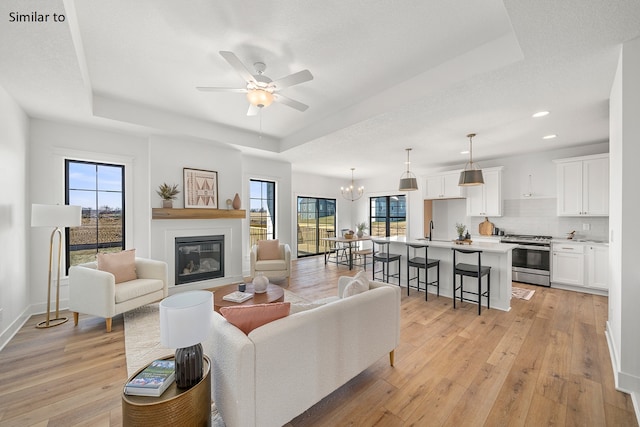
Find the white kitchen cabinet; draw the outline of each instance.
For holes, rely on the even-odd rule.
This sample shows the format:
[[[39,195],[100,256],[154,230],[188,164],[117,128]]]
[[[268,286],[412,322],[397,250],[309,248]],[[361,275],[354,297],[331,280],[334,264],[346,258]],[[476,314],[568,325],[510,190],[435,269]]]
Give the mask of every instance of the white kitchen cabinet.
[[[579,286],[584,286],[584,245],[580,244],[558,243],[552,243],[552,250],[551,282],[555,283]]]
[[[458,186],[460,171],[451,171],[444,173],[438,174],[427,177],[427,181],[425,199],[439,199],[460,198],[464,198],[462,187]]]
[[[609,216],[609,154],[602,154],[577,158],[555,160],[557,167],[557,215],[562,216]]]
[[[501,189],[502,185],[502,167],[483,169],[483,174],[484,184],[476,186],[469,186],[465,188],[465,192],[467,200],[467,216],[502,216],[502,194]]]
[[[589,245],[585,247],[585,255],[586,273],[587,277],[586,284],[587,287],[599,289],[608,291],[608,256],[609,250],[607,246],[603,245]]]

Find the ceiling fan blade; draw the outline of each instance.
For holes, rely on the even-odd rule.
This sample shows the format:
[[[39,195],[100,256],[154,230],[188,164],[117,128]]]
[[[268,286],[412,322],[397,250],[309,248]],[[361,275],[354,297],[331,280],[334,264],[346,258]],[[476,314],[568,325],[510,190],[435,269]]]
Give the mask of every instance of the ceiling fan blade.
[[[246,67],[233,52],[227,51],[219,51],[220,55],[236,70],[245,81],[249,82],[256,83],[256,81],[254,77],[251,73]]]
[[[274,81],[269,85],[273,86],[277,90],[278,90],[295,85],[308,81],[312,80],[314,78],[309,70],[304,70],[292,74]]]
[[[275,101],[286,105],[302,112],[306,111],[308,109],[308,105],[304,104],[300,102],[284,96],[280,94],[275,94],[274,92],[273,96]]]
[[[200,91],[211,92],[225,92],[242,93],[246,93],[248,89],[244,88],[235,88],[215,87],[196,87],[196,89]]]
[[[254,116],[258,114],[260,109],[259,107],[255,106],[252,104],[250,104],[247,112],[247,116]]]

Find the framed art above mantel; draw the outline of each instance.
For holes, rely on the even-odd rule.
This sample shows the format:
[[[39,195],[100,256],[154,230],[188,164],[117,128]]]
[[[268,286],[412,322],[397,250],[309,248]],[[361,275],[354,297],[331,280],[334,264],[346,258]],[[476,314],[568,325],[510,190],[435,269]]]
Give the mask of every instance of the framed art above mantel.
[[[184,208],[199,208],[218,209],[218,187],[217,172],[204,170],[184,168]]]

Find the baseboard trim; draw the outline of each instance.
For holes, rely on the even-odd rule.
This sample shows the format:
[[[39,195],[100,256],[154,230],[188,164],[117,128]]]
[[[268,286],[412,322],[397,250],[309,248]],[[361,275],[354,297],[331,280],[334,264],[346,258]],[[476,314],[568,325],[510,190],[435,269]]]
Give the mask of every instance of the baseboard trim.
[[[611,332],[610,322],[608,320],[606,323],[605,335],[607,340],[613,372],[615,389],[630,395],[633,405],[636,419],[640,420],[640,397],[637,391],[627,389],[626,387],[622,387],[619,383],[620,376],[626,375],[620,371],[618,364],[618,359],[616,349]]]
[[[22,327],[32,315],[31,310],[31,306],[28,306],[0,335],[0,352],[6,346],[15,335]]]

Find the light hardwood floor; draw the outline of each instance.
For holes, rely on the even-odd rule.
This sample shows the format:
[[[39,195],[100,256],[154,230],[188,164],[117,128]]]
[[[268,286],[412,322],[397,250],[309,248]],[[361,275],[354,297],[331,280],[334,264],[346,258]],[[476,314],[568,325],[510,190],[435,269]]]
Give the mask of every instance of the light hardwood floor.
[[[424,293],[413,292],[407,297],[403,287],[401,333],[401,343],[396,352],[395,367],[389,367],[387,356],[289,423],[292,427],[349,425],[368,426],[516,426],[521,425],[638,426],[630,397],[615,390],[604,330],[607,312],[607,299],[603,297],[519,284],[537,291],[530,301],[512,300],[512,311],[484,310],[479,317],[475,306],[466,302],[461,309],[453,310],[450,297],[429,295],[429,302],[424,302]],[[127,378],[124,344],[123,316],[114,317],[112,334],[104,333],[104,319],[81,315],[78,328],[71,322],[45,331],[33,328],[44,316],[33,316],[0,353],[0,426],[121,426],[121,388]],[[338,275],[354,275],[343,266],[324,265],[322,257],[294,261],[290,290],[310,300],[335,294]]]

